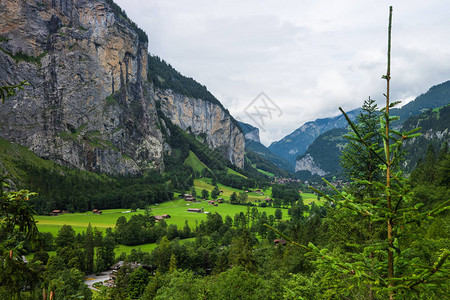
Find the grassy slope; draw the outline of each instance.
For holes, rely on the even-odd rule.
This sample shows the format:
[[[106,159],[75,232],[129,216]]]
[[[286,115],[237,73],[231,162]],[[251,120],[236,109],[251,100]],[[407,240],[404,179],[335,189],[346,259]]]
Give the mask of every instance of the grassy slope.
[[[194,171],[201,173],[203,169],[209,169],[204,163],[200,161],[196,155],[191,151],[189,151],[189,155],[186,159],[184,163],[186,165],[192,167]]]
[[[26,174],[23,171],[16,167],[18,162],[21,161],[36,166],[50,169],[58,167],[58,165],[51,161],[42,159],[27,149],[27,148],[0,138],[0,163],[5,167],[9,174],[13,179],[23,178]]]
[[[249,177],[247,177],[236,171],[230,168],[227,168],[227,173],[230,174],[238,176],[240,176],[247,179]]]

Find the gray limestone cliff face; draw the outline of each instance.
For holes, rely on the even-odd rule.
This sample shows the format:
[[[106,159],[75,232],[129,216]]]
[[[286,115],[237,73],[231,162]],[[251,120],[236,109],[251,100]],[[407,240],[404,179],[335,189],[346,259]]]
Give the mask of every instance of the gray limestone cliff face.
[[[244,168],[245,138],[241,130],[231,118],[231,116],[222,108],[218,105],[199,99],[195,99],[174,93],[169,90],[160,90],[156,92],[156,98],[161,104],[161,108],[164,114],[176,125],[180,127],[184,130],[189,130],[196,135],[205,134],[208,146],[214,149],[219,149],[227,158],[232,163],[240,168]]]
[[[259,130],[258,128],[253,129],[255,130],[246,133],[245,135],[245,139],[254,141],[258,143],[260,143]]]
[[[323,176],[327,174],[324,170],[323,170],[319,167],[321,166],[316,165],[313,158],[310,154],[306,154],[305,156],[300,159],[296,161],[295,170],[295,172],[302,171],[309,171],[313,175],[318,174],[316,175]]]
[[[147,66],[147,43],[140,40],[128,21],[116,16],[106,1],[68,0],[13,1],[9,0],[0,0],[0,84],[11,84],[26,80],[29,84],[16,96],[9,98],[0,108],[0,136],[28,147],[38,155],[77,168],[114,174],[123,173],[139,173],[146,170],[163,168],[163,138],[160,130],[151,86],[145,83]]]

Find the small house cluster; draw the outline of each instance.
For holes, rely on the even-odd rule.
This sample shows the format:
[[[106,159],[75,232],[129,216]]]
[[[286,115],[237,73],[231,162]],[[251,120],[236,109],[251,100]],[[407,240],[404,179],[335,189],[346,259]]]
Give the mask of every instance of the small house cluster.
[[[217,204],[215,200],[209,200],[208,203],[208,205],[218,206],[218,202]]]
[[[296,179],[288,178],[274,177],[274,181],[272,182],[279,184],[286,184],[292,182],[297,183],[301,182],[300,180]]]
[[[102,211],[98,209],[94,209],[92,210],[93,214],[100,215],[102,215]]]

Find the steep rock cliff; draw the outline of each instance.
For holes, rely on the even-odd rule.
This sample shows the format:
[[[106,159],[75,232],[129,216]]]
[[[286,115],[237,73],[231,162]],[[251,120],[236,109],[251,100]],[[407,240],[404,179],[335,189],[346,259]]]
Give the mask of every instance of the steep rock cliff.
[[[239,124],[241,128],[242,129],[246,140],[249,141],[253,141],[257,143],[260,143],[259,129],[258,128],[246,123],[240,122],[239,123]]]
[[[170,90],[165,90],[157,89],[156,94],[156,98],[161,104],[161,110],[174,124],[196,135],[203,136],[209,147],[220,150],[229,161],[240,168],[244,167],[245,141],[244,135],[238,125],[226,111],[218,105],[210,102],[174,93]]]
[[[16,1],[0,0],[0,84],[11,84],[26,80],[30,84],[16,96],[10,98],[0,109],[0,137],[22,144],[40,156],[77,168],[114,174],[135,174],[151,169],[162,170],[164,150],[169,150],[164,142],[157,114],[155,101],[161,99],[155,94],[153,85],[147,82],[147,39],[144,33],[121,13],[119,7],[111,7],[111,1],[63,0]],[[243,167],[244,138],[239,129],[231,124],[229,114],[220,107],[205,103],[201,105],[194,104],[201,117],[191,121],[196,133],[206,133],[209,146],[214,148],[223,147],[231,162],[238,166]],[[186,114],[181,108],[178,112],[180,116]],[[186,105],[187,114],[193,114]],[[185,123],[176,123],[186,129]],[[201,100],[191,100],[200,104]],[[170,90],[161,93],[171,94]]]
[[[146,95],[150,89],[141,79],[146,78],[147,42],[141,40],[129,21],[116,15],[106,1],[66,0],[18,1],[0,0],[0,76],[2,83],[15,83],[26,79],[30,85],[17,96],[10,99],[1,108],[0,136],[26,146],[39,155],[73,167],[109,173],[137,173],[150,168],[160,169],[162,165],[162,136],[158,128],[154,100]]]

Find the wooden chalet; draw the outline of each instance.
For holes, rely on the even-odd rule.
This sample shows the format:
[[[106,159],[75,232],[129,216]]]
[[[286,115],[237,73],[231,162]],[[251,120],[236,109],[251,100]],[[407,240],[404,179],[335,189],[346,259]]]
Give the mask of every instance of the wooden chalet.
[[[155,222],[158,222],[164,219],[163,217],[159,215],[156,215],[154,216]]]
[[[49,214],[52,216],[57,216],[63,213],[62,212],[61,210],[54,210]]]
[[[187,211],[189,212],[202,213],[203,211],[203,207],[202,209],[196,208],[188,208]]]

